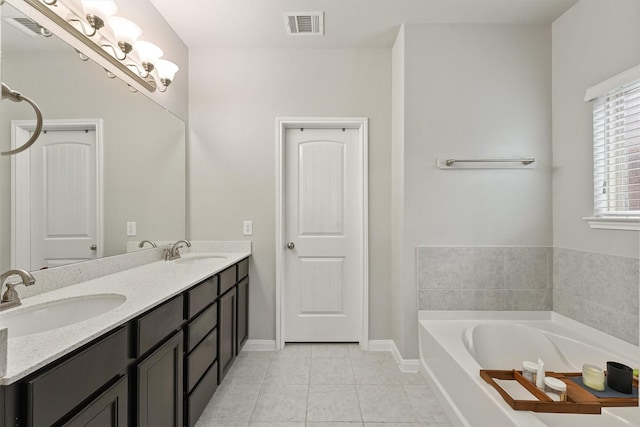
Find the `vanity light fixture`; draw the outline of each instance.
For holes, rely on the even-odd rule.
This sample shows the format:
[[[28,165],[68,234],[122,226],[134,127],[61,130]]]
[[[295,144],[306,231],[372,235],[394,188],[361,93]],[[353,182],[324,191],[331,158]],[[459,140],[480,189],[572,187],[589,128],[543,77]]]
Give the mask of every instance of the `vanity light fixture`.
[[[86,20],[92,29],[92,32],[88,33],[84,32],[88,36],[93,36],[99,30],[104,27],[106,20],[117,12],[117,6],[113,0],[81,0],[82,7],[85,14]]]
[[[108,22],[120,49],[126,55],[130,53],[139,36],[142,34],[140,27],[133,22],[127,19],[119,17],[111,17]],[[124,61],[124,58],[117,58]]]
[[[82,11],[74,1],[64,0],[24,0],[49,17],[87,46],[131,77],[138,83],[151,92],[157,90],[164,92],[174,79],[175,73],[180,69],[177,65],[169,61],[162,59],[163,53],[161,48],[150,42],[136,40],[143,34],[139,26],[130,20],[115,15],[118,10],[115,0],[81,0]]]
[[[149,73],[154,70],[155,66],[154,64],[163,56],[163,51],[157,46],[152,43],[144,41],[138,41],[135,46],[137,52],[143,68],[147,73]]]

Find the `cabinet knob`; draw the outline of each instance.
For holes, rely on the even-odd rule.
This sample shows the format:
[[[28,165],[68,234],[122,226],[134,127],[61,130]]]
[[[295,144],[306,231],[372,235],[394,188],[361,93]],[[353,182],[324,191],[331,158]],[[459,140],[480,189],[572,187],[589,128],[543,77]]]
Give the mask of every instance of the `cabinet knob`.
[[[295,248],[295,244],[292,242],[288,242],[286,246],[287,246],[287,248],[291,250]]]
[[[97,246],[98,245],[94,244],[90,246],[90,250],[95,251],[97,250]]]

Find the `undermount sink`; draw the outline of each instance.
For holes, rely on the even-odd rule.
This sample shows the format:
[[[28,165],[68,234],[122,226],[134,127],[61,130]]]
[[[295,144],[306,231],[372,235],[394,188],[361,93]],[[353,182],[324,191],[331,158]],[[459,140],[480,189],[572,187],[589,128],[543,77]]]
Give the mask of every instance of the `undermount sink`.
[[[180,264],[210,264],[219,262],[225,260],[226,258],[225,256],[215,255],[183,255],[182,258],[175,260],[175,263]]]
[[[73,297],[40,304],[30,307],[12,309],[6,313],[0,314],[0,328],[8,328],[9,338],[13,338],[47,331],[63,327],[89,319],[105,313],[123,304],[126,300],[125,295],[115,294],[95,294],[92,295]]]

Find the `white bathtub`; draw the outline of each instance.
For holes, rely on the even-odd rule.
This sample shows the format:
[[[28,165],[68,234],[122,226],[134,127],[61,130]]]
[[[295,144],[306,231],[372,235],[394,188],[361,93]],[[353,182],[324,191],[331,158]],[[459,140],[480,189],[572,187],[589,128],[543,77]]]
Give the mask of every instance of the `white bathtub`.
[[[640,412],[637,408],[603,408],[602,415],[552,414],[513,410],[494,389],[479,377],[479,369],[521,369],[522,360],[536,361],[541,357],[548,371],[581,371],[582,363],[592,363],[604,368],[608,360],[619,361],[633,367],[640,366],[639,348],[635,346],[553,312],[477,312],[419,311],[420,364],[423,370],[457,425],[476,427],[500,427],[504,426],[523,427],[619,427],[640,426]]]

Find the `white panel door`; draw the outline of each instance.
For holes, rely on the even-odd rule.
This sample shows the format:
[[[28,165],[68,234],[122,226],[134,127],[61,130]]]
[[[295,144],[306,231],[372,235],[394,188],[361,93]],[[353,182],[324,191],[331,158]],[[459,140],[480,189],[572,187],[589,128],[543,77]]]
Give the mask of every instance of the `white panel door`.
[[[359,269],[362,235],[361,218],[357,203],[359,179],[362,173],[358,155],[358,129],[285,129],[285,237],[289,247],[285,256],[285,296],[284,340],[288,342],[359,341],[362,325],[362,280]]]
[[[30,149],[31,161],[31,270],[47,267],[52,267],[95,258],[97,241],[96,175],[96,137],[95,130],[76,130],[66,131],[50,130],[40,136],[36,144]]]

